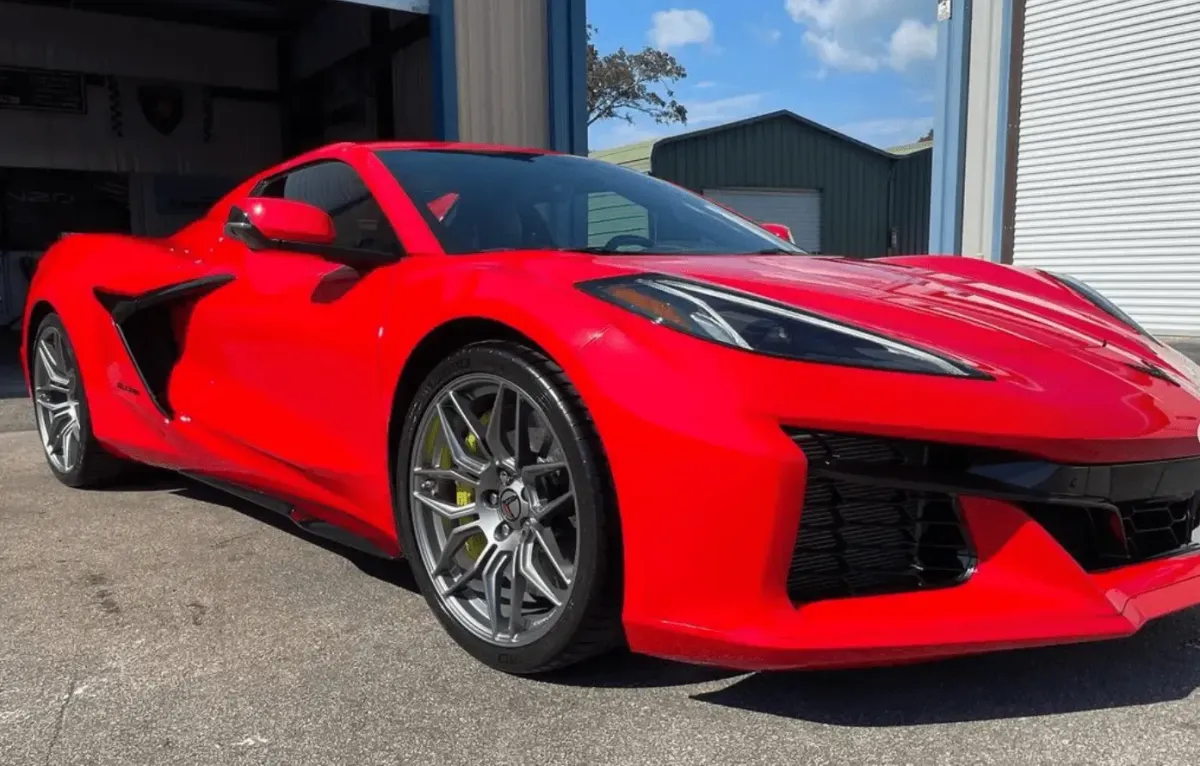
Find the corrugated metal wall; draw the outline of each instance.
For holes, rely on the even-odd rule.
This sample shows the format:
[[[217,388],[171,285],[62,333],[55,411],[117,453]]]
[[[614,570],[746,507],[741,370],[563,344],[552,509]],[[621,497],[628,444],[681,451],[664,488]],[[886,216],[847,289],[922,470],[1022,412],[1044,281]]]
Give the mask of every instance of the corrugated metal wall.
[[[900,255],[923,254],[928,253],[933,149],[927,149],[900,158],[897,162],[891,184],[890,199],[890,225],[896,229],[896,243],[894,254]]]
[[[456,60],[458,87],[459,139],[466,142],[481,141],[531,147],[549,148],[549,85],[547,55],[546,0],[510,0],[487,2],[480,0],[455,0]]]
[[[855,257],[878,257],[888,254],[890,200],[888,191],[893,169],[900,160],[786,115],[782,115],[658,141],[652,152],[652,174],[699,192],[706,188],[812,189],[822,192],[822,252]],[[911,194],[920,194],[916,186],[923,177],[916,164],[902,174]],[[897,222],[905,240],[915,242],[921,225],[916,218],[908,222]],[[924,228],[928,231],[929,185],[926,173]]]

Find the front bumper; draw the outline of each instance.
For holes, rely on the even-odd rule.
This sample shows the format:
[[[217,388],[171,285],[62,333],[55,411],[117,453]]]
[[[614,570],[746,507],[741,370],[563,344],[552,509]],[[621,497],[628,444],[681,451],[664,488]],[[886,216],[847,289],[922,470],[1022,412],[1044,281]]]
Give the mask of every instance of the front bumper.
[[[694,444],[675,453],[721,470],[704,473],[706,490],[675,502],[686,514],[626,514],[627,570],[626,631],[633,651],[676,660],[746,670],[848,667],[894,663],[1000,650],[1118,638],[1134,634],[1146,621],[1200,603],[1200,458],[1071,468],[1002,453],[994,463],[972,461],[965,446],[933,457],[931,463],[904,468],[869,463],[873,453],[858,436],[849,439],[849,461],[819,459],[790,440],[771,458],[748,432],[741,448]],[[864,549],[849,550],[851,537],[826,525],[806,533],[805,521],[829,510],[816,504],[814,487],[832,477],[872,489],[901,487],[926,503],[940,491],[952,498],[963,534],[961,577],[910,576],[889,582],[847,571],[853,567],[924,566],[920,553],[897,558],[883,525],[870,529]],[[871,526],[881,519],[876,494],[846,491],[848,502],[836,513]],[[825,587],[815,587],[808,567],[824,560],[810,556],[798,567],[805,534],[831,541]],[[1121,557],[1099,544],[1085,545],[1070,530],[1090,529],[1101,542],[1121,542]],[[921,535],[932,535],[928,521],[913,521],[913,552]],[[657,490],[640,484],[627,487],[621,499],[625,509],[631,495]],[[662,541],[672,540],[674,555],[662,560]],[[661,496],[653,503],[660,509],[671,505]],[[721,475],[738,477],[736,484],[724,484]],[[1077,523],[1064,532],[1063,517]]]

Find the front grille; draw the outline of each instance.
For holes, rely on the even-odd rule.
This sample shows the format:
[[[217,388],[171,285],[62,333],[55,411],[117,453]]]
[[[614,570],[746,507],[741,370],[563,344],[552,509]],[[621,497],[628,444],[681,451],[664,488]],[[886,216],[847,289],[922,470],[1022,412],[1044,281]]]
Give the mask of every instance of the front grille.
[[[976,558],[958,508],[959,497],[990,498],[1019,506],[1088,571],[1099,571],[1200,549],[1200,457],[1118,464],[1062,465],[1032,456],[975,446],[784,428],[808,459],[809,482],[788,578],[788,592],[797,604],[822,599],[924,589],[956,584],[968,578]]]
[[[1185,551],[1195,545],[1193,538],[1200,525],[1200,493],[1180,497],[1121,502],[1107,507],[1086,508],[1040,503],[1025,503],[1022,508],[1049,532],[1078,562],[1087,571],[1100,571]]]
[[[788,597],[797,604],[829,599],[910,591],[953,585],[966,578],[974,564],[974,556],[953,495],[945,493],[910,490],[846,477],[822,475],[822,468],[836,464],[888,468],[919,467],[928,454],[914,445],[865,437],[797,431],[791,435],[809,459],[810,477],[787,582]]]

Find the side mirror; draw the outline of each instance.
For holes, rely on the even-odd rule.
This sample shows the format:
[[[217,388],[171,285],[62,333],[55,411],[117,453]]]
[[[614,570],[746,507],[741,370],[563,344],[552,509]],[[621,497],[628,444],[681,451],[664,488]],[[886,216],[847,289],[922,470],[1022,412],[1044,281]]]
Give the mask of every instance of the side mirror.
[[[794,245],[795,241],[790,229],[787,225],[776,223],[759,223],[760,227],[774,235],[789,242]]]
[[[331,217],[321,209],[307,203],[275,198],[247,197],[234,206],[226,226],[226,234],[243,242],[253,249],[297,249],[295,245],[323,247],[332,246],[336,237],[335,227]]]

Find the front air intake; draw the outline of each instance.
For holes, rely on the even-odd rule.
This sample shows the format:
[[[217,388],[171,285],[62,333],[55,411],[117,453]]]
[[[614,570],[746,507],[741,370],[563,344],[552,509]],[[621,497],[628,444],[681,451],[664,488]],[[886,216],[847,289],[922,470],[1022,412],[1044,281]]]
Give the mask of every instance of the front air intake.
[[[788,595],[796,605],[822,600],[913,591],[954,585],[967,579],[976,562],[954,495],[945,492],[918,490],[889,484],[885,477],[891,473],[926,467],[932,453],[918,444],[868,437],[793,430],[789,433],[809,459],[809,480],[787,581]]]

